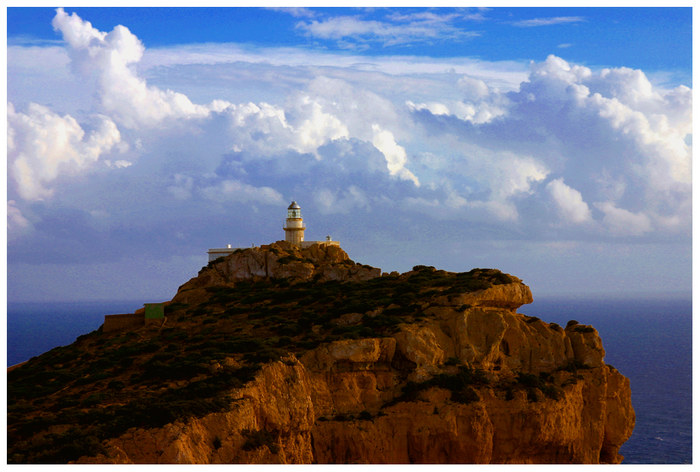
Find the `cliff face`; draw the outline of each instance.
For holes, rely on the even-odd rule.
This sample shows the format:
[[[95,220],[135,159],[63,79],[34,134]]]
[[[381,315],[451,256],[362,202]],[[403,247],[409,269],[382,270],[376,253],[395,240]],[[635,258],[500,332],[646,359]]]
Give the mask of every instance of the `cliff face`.
[[[336,340],[296,356],[289,356],[264,366],[252,382],[235,392],[231,409],[153,429],[134,429],[108,442],[106,453],[80,462],[153,463],[618,463],[622,458],[617,451],[632,433],[634,419],[628,379],[602,361],[605,353],[596,329],[573,322],[566,329],[515,313],[518,306],[533,301],[529,288],[510,275],[509,282],[473,292],[439,296],[424,308],[425,318],[416,323],[404,324],[391,336]],[[360,317],[350,313],[334,322],[347,327],[360,322]],[[235,273],[227,260],[215,266],[217,272]],[[260,276],[259,264],[244,273]],[[201,280],[182,287],[185,292]]]
[[[628,379],[604,362],[605,351],[595,328],[570,321],[566,328],[515,312],[521,305],[532,302],[531,290],[517,278],[495,270],[479,269],[456,274],[422,266],[404,274],[381,274],[379,269],[355,263],[338,247],[315,246],[302,250],[281,242],[244,250],[210,264],[181,288],[166,309],[166,323],[121,333],[92,332],[65,349],[60,347],[12,371],[8,377],[8,438],[10,462],[157,463],[620,463],[619,448],[631,435],[635,419]],[[42,390],[31,387],[42,378]]]

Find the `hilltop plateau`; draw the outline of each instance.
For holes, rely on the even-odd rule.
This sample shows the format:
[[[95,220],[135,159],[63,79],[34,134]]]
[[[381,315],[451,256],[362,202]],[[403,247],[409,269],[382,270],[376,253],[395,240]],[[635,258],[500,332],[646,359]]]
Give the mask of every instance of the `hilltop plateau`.
[[[533,302],[530,289],[518,278],[493,269],[475,269],[458,274],[420,265],[405,273],[384,274],[377,268],[353,262],[339,246],[315,245],[302,249],[284,241],[242,250],[209,263],[166,304],[163,322],[107,332],[102,328],[78,338],[73,344],[53,349],[8,372],[8,462],[14,463],[619,463],[619,448],[632,434],[635,420],[628,379],[604,361],[605,352],[596,329],[573,320],[564,327],[516,312],[521,305]]]

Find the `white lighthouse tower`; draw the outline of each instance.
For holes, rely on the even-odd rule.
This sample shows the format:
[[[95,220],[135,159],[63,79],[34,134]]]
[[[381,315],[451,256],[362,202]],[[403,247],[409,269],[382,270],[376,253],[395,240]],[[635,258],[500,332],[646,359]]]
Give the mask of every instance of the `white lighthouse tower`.
[[[285,228],[283,228],[285,232],[285,240],[298,246],[302,246],[304,239],[304,231],[305,229],[301,215],[300,206],[293,200],[288,209]]]
[[[287,217],[283,228],[285,232],[285,241],[295,245],[301,249],[317,245],[325,247],[332,246],[340,247],[340,243],[334,240],[328,235],[324,241],[305,241],[304,236],[305,228],[301,214],[301,210],[296,201],[292,201],[288,208]],[[229,243],[226,248],[218,248],[208,249],[209,263],[220,258],[228,256],[236,252],[244,250],[246,248],[233,248]],[[253,245],[253,248],[257,247]]]

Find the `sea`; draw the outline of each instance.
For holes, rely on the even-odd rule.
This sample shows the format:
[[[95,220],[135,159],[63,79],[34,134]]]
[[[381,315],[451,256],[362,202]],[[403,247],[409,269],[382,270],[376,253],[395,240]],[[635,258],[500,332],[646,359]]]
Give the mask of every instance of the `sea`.
[[[568,321],[574,319],[583,324],[593,325],[600,333],[606,353],[605,362],[612,365],[630,379],[633,405],[636,415],[636,424],[633,434],[619,451],[624,457],[623,464],[692,464],[692,299],[624,299],[565,297],[542,297],[520,308],[519,312],[565,326]],[[71,344],[78,336],[97,329],[102,323],[105,314],[132,313],[143,306],[141,302],[125,301],[102,301],[66,303],[8,303],[7,332],[7,366],[18,364],[57,346]]]

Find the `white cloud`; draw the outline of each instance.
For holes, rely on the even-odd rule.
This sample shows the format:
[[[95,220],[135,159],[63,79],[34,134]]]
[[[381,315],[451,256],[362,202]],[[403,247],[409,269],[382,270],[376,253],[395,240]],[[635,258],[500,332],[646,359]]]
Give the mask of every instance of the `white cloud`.
[[[123,168],[129,167],[134,164],[133,163],[129,161],[124,160],[120,160],[114,161],[106,160],[104,161],[107,166],[107,167],[120,169]]]
[[[304,96],[301,101],[301,105],[306,113],[303,113],[304,119],[296,127],[294,135],[296,138],[295,148],[301,153],[310,152],[315,153],[318,147],[330,140],[350,137],[348,129],[336,116],[324,112],[321,104],[308,96]]]
[[[314,194],[314,201],[322,214],[346,214],[352,211],[369,208],[369,199],[364,191],[356,186],[352,185],[343,191],[336,191],[326,188],[319,189]]]
[[[459,78],[457,84],[460,89],[463,93],[463,98],[470,101],[481,100],[489,96],[491,91],[485,81],[466,75]]]
[[[560,24],[577,23],[581,22],[586,21],[584,17],[578,16],[563,16],[561,17],[555,17],[537,18],[517,21],[512,23],[513,25],[521,27],[533,27],[555,25]]]
[[[32,223],[23,215],[21,210],[17,206],[17,202],[13,200],[8,200],[7,207],[7,233],[8,241],[12,241],[32,231],[33,227]]]
[[[447,115],[451,114],[449,108],[445,105],[441,103],[436,102],[426,103],[422,103],[416,104],[411,101],[407,101],[406,103],[409,108],[417,111],[426,110],[435,115]]]
[[[550,181],[547,185],[547,189],[558,208],[560,215],[566,220],[576,224],[585,223],[592,221],[592,217],[590,209],[582,197],[581,193],[565,184],[562,178]]]
[[[286,13],[296,18],[312,18],[318,15],[315,11],[309,8],[303,7],[271,7],[270,9],[283,13]]]
[[[478,32],[466,30],[451,23],[461,16],[456,14],[442,15],[429,12],[423,13],[406,15],[394,14],[390,17],[391,21],[366,20],[356,16],[336,16],[320,20],[313,20],[309,22],[300,21],[296,24],[297,29],[304,31],[308,36],[330,40],[335,40],[348,47],[367,42],[380,42],[385,46],[412,43],[417,41],[434,40],[456,40],[479,36]]]
[[[598,202],[594,204],[598,209],[604,213],[603,223],[608,227],[613,234],[621,236],[638,236],[652,231],[652,226],[649,217],[642,213],[637,213],[616,207],[614,203],[610,202]]]
[[[380,125],[375,123],[371,126],[374,133],[372,141],[373,145],[385,156],[387,163],[387,167],[391,175],[395,175],[404,180],[410,180],[417,186],[421,186],[418,178],[409,170],[405,166],[408,160],[405,149],[396,143],[393,135],[390,131],[382,129]]]
[[[517,223],[519,216],[517,209],[510,201],[486,200],[468,200],[451,189],[447,189],[443,198],[407,197],[400,204],[405,211],[423,213],[431,219],[446,220],[465,220],[475,223],[506,223],[510,224]]]
[[[70,167],[85,169],[97,159],[113,170],[129,166],[133,177],[157,171],[161,193],[172,200],[256,201],[275,202],[304,185],[321,212],[344,212],[353,205],[383,201],[414,202],[433,218],[507,222],[524,226],[538,216],[534,210],[555,203],[562,219],[578,224],[604,218],[618,209],[653,220],[656,229],[683,226],[690,194],[691,114],[692,90],[682,87],[667,91],[651,83],[643,72],[622,68],[595,71],[551,55],[543,62],[531,64],[528,76],[519,65],[462,59],[366,56],[282,48],[256,48],[238,45],[189,45],[145,50],[139,39],[121,25],[107,33],[96,30],[90,23],[59,9],[53,24],[63,33],[72,65],[89,91],[94,84],[100,113],[123,130],[120,139],[113,143],[107,125],[80,134],[74,113],[58,115],[73,152],[60,152],[61,159],[38,158],[10,172],[23,190],[12,198],[49,198],[56,176],[71,174]],[[404,33],[406,40],[457,20],[428,12],[389,18],[413,29],[379,31],[385,22],[340,16],[328,24],[321,14],[315,20],[316,33],[329,39],[391,42]],[[106,156],[127,141],[140,158]],[[590,229],[620,233],[613,223],[590,225]],[[609,202],[593,214],[581,195],[590,201]],[[43,160],[63,162],[59,170],[42,169]],[[11,125],[8,150],[19,147]],[[235,166],[223,169],[223,160],[233,158]],[[307,169],[319,171],[311,184]],[[639,216],[636,227],[645,228]]]
[[[527,194],[533,191],[532,184],[543,181],[549,175],[549,169],[543,163],[532,157],[514,154],[505,152],[498,161],[488,163],[483,163],[485,173],[490,173],[490,185],[493,194],[497,196],[496,200],[501,200],[521,194]]]
[[[616,99],[607,99],[598,94],[594,94],[591,98],[591,102],[597,107],[599,116],[608,120],[612,128],[631,141],[643,159],[634,163],[634,169],[645,177],[651,189],[662,191],[674,190],[679,185],[690,185],[691,179],[691,148],[685,141],[686,133],[669,125],[669,120],[663,115],[646,115],[625,105]]]
[[[566,118],[571,124],[572,132],[577,124],[579,130],[583,129],[587,140],[605,146],[609,141],[611,150],[617,143],[623,142],[629,148],[628,156],[611,156],[618,162],[627,160],[627,167],[644,178],[648,192],[667,192],[690,184],[691,148],[686,139],[692,129],[690,88],[682,87],[669,91],[654,88],[642,71],[625,68],[615,69],[605,69],[595,75],[590,69],[580,66],[572,66],[562,59],[551,56],[544,63],[534,66],[530,81],[522,89],[549,108],[549,114],[565,106],[571,110]],[[546,124],[552,127],[552,133],[566,128],[560,114],[558,121]]]
[[[208,199],[222,203],[250,203],[273,204],[283,204],[284,200],[279,192],[269,187],[257,187],[235,180],[225,180],[214,185],[202,188],[201,193]]]
[[[532,64],[530,78],[522,83],[518,91],[502,94],[487,91],[473,83],[477,96],[488,96],[488,100],[465,100],[461,112],[455,104],[446,104],[450,114],[434,106],[409,104],[415,112],[414,118],[427,132],[438,135],[432,153],[460,154],[471,157],[464,159],[464,173],[448,165],[447,169],[487,185],[496,196],[490,200],[506,203],[507,188],[528,188],[527,184],[517,178],[522,172],[513,172],[516,184],[506,178],[496,178],[504,169],[499,164],[519,166],[517,156],[533,155],[530,161],[550,170],[557,178],[546,189],[549,197],[556,200],[561,215],[575,221],[587,221],[594,218],[584,201],[564,188],[575,188],[593,200],[613,202],[616,208],[638,216],[633,234],[646,234],[645,219],[653,217],[658,229],[679,230],[684,219],[689,224],[691,149],[691,93],[687,86],[666,90],[653,85],[642,72],[624,68],[595,71],[550,55],[545,62]],[[500,114],[497,119],[476,120],[477,113],[492,104],[495,97],[499,97],[498,107]],[[615,234],[622,232],[614,223],[599,226]],[[563,206],[567,192],[573,200]],[[501,158],[509,152],[512,157]]]
[[[115,124],[108,117],[96,116],[97,125],[87,136],[83,129],[74,118],[69,115],[60,116],[42,105],[31,103],[26,113],[16,112],[11,102],[8,106],[8,161],[9,173],[21,198],[29,200],[42,200],[54,194],[49,185],[61,175],[74,175],[87,169],[103,155],[120,142],[121,136]]]
[[[151,87],[133,72],[129,65],[141,61],[144,50],[143,43],[124,26],[118,25],[109,33],[99,31],[92,27],[91,23],[83,20],[74,13],[69,15],[59,7],[52,23],[55,29],[61,32],[65,41],[70,47],[70,55],[73,67],[86,78],[97,77],[101,104],[105,111],[110,113],[123,125],[130,128],[141,126],[155,126],[164,119],[204,116],[210,111],[204,107],[193,104],[185,95],[169,90],[163,91],[155,87]]]

